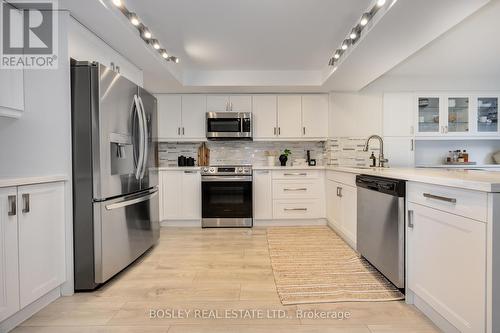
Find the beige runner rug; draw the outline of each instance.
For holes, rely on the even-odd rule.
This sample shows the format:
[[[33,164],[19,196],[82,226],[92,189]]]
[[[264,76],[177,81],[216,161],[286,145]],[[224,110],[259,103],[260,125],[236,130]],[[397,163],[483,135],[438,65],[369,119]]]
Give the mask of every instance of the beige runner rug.
[[[361,301],[391,301],[404,299],[404,295],[364,259],[360,258],[336,233],[326,226],[317,227],[275,227],[267,229],[267,237],[276,286],[281,301],[283,305],[314,303]]]

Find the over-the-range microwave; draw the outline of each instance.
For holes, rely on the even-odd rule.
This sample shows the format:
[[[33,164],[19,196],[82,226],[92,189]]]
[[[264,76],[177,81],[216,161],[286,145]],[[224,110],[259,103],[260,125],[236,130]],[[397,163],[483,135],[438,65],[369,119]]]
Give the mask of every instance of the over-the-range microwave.
[[[206,112],[206,136],[208,140],[252,140],[253,129],[252,118],[252,113],[248,112]]]

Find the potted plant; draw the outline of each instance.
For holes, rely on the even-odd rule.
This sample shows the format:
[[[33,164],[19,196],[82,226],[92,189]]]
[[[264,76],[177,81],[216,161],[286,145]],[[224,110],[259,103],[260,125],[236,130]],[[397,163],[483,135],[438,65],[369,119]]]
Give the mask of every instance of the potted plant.
[[[281,164],[281,166],[286,166],[286,164],[288,160],[288,156],[291,155],[291,151],[289,149],[285,149],[283,153],[280,155],[279,160]]]

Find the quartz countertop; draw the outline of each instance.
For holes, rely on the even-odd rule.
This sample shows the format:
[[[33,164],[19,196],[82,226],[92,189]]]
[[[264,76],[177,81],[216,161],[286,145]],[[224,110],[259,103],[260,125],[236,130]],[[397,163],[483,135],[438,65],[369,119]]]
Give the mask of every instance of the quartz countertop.
[[[280,166],[253,166],[252,169],[255,170],[325,170],[326,166],[284,166],[286,167]]]
[[[194,171],[201,170],[202,167],[196,166],[194,166],[189,167],[158,167],[157,170],[160,171]]]
[[[491,171],[473,170],[419,168],[366,168],[344,167],[327,167],[328,170],[358,174],[363,174],[404,180],[452,187],[479,191],[488,192],[500,192],[500,172]]]
[[[67,181],[68,177],[64,175],[51,175],[47,176],[23,177],[0,177],[0,188],[9,187],[37,184],[55,182],[63,181]]]

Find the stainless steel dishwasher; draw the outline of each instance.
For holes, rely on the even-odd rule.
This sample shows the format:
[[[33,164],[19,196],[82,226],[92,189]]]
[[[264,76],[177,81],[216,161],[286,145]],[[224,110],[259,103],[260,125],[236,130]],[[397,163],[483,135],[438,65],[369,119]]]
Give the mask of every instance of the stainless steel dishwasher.
[[[385,276],[397,287],[401,289],[405,287],[405,209],[405,194],[406,182],[402,180],[363,175],[359,175],[355,180],[358,188],[357,201],[357,213],[358,217],[357,230],[357,251]]]

